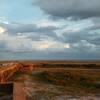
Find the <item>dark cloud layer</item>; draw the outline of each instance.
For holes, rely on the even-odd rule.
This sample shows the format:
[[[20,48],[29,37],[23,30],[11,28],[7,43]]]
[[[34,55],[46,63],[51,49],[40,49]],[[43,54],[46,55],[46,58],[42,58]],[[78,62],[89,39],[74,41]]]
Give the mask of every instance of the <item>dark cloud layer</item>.
[[[42,32],[40,33],[44,32],[42,33],[54,30],[58,29],[57,28],[56,26],[51,26],[43,27],[39,27],[35,24],[26,24],[14,23],[6,24],[4,23],[0,23],[0,26],[4,27],[8,32],[13,33],[24,33],[37,32]]]
[[[38,0],[37,3],[38,6],[45,12],[50,15],[54,17],[59,17],[63,18],[70,17],[74,17],[85,18],[92,17],[96,17],[100,16],[100,0]]]
[[[55,26],[50,25],[52,26],[45,26],[41,27],[43,26],[39,27],[35,24],[27,24],[13,23],[6,24],[4,23],[0,23],[0,26],[6,29],[6,32],[10,34],[15,35],[19,33],[24,34],[31,34],[29,36],[31,39],[33,35],[33,39],[34,37],[36,38],[38,38],[42,36],[40,35],[45,36],[47,36],[56,37],[56,33],[55,35],[54,30],[57,30],[59,28]],[[39,37],[35,37],[37,35]]]
[[[62,41],[72,43],[76,43],[82,41],[80,40],[85,40],[89,42],[90,43],[97,45],[99,45],[100,40],[100,36],[99,33],[93,32],[88,30],[88,31],[83,30],[85,31],[75,32],[71,32],[67,33],[67,32],[63,34],[63,37],[61,39]]]

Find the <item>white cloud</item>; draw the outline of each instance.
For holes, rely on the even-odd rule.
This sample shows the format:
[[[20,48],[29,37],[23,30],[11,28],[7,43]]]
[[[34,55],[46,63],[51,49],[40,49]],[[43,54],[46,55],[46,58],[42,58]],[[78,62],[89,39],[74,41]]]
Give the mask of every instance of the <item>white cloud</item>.
[[[63,29],[59,29],[55,32],[57,32],[57,35],[61,37],[63,34],[72,33],[77,33],[90,28],[94,26],[94,24],[92,20],[90,19],[85,19],[83,20],[77,20],[79,21],[69,20],[65,21],[66,25],[61,28]]]
[[[60,41],[56,41],[49,38],[50,39],[44,39],[40,41],[36,42],[33,42],[33,48],[37,49],[36,50],[50,52],[65,52],[67,51],[65,50],[70,48],[70,44],[61,42]]]
[[[66,44],[65,43],[64,48],[70,48],[70,44]]]
[[[7,33],[3,34],[1,34],[0,37],[0,42],[4,43],[6,47],[5,50],[8,49],[6,50],[17,51],[30,50],[31,48],[31,41],[32,43],[31,39],[21,36],[14,36],[10,35]]]
[[[14,51],[29,51],[27,52],[32,51],[37,51],[52,52],[60,52],[58,51],[63,52],[67,51],[65,50],[71,47],[70,46],[70,45],[66,43],[64,43],[60,41],[55,40],[51,37],[41,37],[41,39],[37,41],[36,40],[32,40],[29,36],[28,38],[27,35],[19,33],[15,35],[10,34],[6,32],[5,33],[5,29],[0,27],[0,31],[1,31],[0,33],[4,32],[4,34],[1,34],[0,37],[0,42],[4,43],[6,47],[5,49],[7,50]]]
[[[41,20],[36,23],[38,27],[47,27],[51,26],[55,27],[59,27],[59,23],[51,20],[47,20],[43,19],[45,20]]]
[[[0,17],[0,22],[5,24],[9,24],[8,20],[4,17]]]
[[[2,27],[0,27],[0,34],[4,33],[6,30]]]

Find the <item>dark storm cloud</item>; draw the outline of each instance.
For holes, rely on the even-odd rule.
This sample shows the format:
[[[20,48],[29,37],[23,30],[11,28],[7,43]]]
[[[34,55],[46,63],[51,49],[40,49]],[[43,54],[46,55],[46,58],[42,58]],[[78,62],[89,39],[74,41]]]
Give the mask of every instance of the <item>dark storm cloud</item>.
[[[96,17],[100,16],[100,0],[38,0],[36,3],[43,11],[50,15],[54,17],[59,17],[63,18],[70,17],[74,17],[85,18],[92,17]]]

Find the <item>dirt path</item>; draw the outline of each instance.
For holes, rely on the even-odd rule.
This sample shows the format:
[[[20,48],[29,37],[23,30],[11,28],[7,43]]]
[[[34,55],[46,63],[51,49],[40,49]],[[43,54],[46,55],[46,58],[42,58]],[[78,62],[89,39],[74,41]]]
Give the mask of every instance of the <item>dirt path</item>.
[[[13,100],[26,100],[26,98],[24,94],[23,88],[23,84],[21,83],[14,83],[14,87]]]

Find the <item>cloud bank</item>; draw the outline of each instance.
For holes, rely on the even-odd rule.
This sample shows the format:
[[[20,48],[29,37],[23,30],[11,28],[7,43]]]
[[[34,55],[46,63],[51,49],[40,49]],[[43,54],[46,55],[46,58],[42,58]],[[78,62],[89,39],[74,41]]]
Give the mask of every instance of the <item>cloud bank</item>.
[[[2,52],[6,51],[9,52],[13,52],[12,55],[14,52],[18,55],[21,53],[26,55],[26,54],[30,55],[30,53],[34,56],[30,56],[30,60],[31,59],[35,57],[34,55],[38,55],[37,59],[38,58],[49,59],[72,59],[96,59],[100,58],[100,52],[99,54],[100,48],[100,44],[99,46],[100,38],[100,25],[93,19],[87,19],[75,21],[76,20],[66,20],[65,22],[59,21],[53,21],[53,22],[48,19],[48,20],[41,21],[37,23],[27,24],[15,23],[11,23],[7,24],[2,22],[0,25],[0,51]],[[29,59],[29,56],[25,57],[27,58],[28,57]],[[15,54],[12,56],[13,57]],[[39,56],[40,54],[40,58]]]
[[[36,3],[44,12],[54,17],[58,17],[63,18],[72,17],[85,18],[92,17],[96,17],[100,16],[100,0],[37,0]]]

